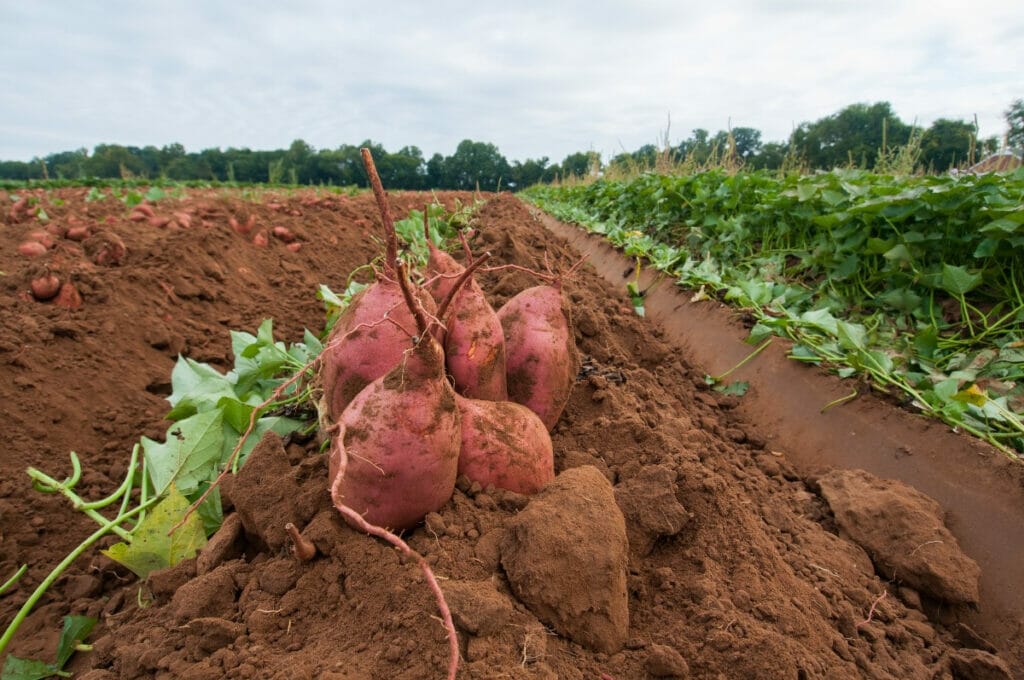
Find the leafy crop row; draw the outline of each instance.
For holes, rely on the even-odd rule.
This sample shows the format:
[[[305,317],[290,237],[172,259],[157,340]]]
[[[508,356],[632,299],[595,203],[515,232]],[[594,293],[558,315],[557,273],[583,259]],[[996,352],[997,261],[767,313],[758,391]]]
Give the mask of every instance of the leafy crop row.
[[[913,407],[984,438],[1014,458],[1024,446],[1024,170],[1011,175],[899,178],[851,170],[782,179],[765,173],[728,174],[715,171],[680,178],[648,174],[629,181],[597,181],[588,185],[532,188],[526,196],[557,217],[584,225],[683,284],[749,309],[757,320],[750,335],[753,343],[773,334],[795,340],[791,355],[799,360],[832,364],[842,376],[868,375],[879,390],[900,392]]]

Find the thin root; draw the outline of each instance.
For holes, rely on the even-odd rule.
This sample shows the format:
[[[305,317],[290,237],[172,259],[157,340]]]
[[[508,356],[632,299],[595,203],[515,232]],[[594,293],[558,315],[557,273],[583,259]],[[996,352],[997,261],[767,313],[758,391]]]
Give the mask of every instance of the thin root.
[[[353,524],[365,533],[381,538],[396,548],[404,555],[417,561],[422,569],[428,584],[435,597],[442,621],[447,634],[449,645],[449,653],[448,680],[455,680],[459,661],[459,653],[458,640],[451,613],[443,592],[434,574],[426,560],[399,537],[387,529],[369,523],[355,510],[335,500],[335,506],[341,514]]]

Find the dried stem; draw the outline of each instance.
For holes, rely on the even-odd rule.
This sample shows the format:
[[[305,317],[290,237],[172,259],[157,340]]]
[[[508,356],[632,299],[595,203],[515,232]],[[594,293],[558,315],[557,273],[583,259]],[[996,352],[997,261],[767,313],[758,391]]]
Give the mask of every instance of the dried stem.
[[[398,257],[398,249],[397,234],[395,229],[394,220],[387,201],[387,197],[376,169],[370,150],[366,147],[360,150],[365,169],[381,215],[385,236],[386,248],[385,269],[393,273],[397,271]]]
[[[468,262],[472,260],[472,252],[469,245],[465,232],[459,229],[458,236],[460,241],[462,245],[464,253]]]
[[[469,264],[456,280],[451,290],[439,306],[437,314],[438,318],[443,320],[448,308],[458,293],[467,283],[476,269],[477,269],[492,256],[488,251]]]
[[[317,552],[315,545],[300,533],[293,523],[289,522],[284,527],[290,538],[293,545],[293,552],[298,560],[305,562],[314,558]]]
[[[334,503],[339,512],[354,525],[365,533],[381,538],[396,548],[405,555],[417,561],[423,572],[430,588],[435,597],[448,638],[449,652],[448,680],[455,680],[459,661],[459,653],[458,640],[451,613],[442,590],[428,563],[420,554],[409,547],[401,538],[384,528],[369,523],[358,513],[353,509],[339,502],[335,498]]]
[[[404,298],[409,309],[415,319],[417,325],[417,329],[422,339],[427,335],[429,324],[424,311],[422,307],[415,298],[406,274],[405,265],[399,261],[397,266],[398,278],[398,282]]]

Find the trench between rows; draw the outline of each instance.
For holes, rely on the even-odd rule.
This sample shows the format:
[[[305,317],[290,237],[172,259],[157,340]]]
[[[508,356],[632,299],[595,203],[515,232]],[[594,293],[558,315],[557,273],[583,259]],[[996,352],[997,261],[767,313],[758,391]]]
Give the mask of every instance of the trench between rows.
[[[862,469],[881,477],[901,480],[938,501],[946,512],[946,523],[967,554],[981,566],[981,603],[968,623],[1003,650],[1019,646],[1024,620],[1024,570],[1019,559],[1024,546],[1024,468],[980,441],[952,431],[944,424],[907,411],[862,390],[858,398],[821,412],[824,405],[851,393],[853,381],[842,381],[821,369],[786,359],[787,341],[778,338],[765,351],[729,377],[750,382],[750,390],[740,399],[739,414],[758,428],[771,449],[782,453],[806,476],[830,468]],[[650,271],[641,274],[646,316],[662,327],[668,340],[685,349],[690,362],[713,376],[730,369],[751,353],[753,347],[743,341],[747,334],[735,311],[714,301],[691,302],[692,293]],[[624,292],[634,263],[602,238],[531,208],[540,225],[578,250],[605,280]]]

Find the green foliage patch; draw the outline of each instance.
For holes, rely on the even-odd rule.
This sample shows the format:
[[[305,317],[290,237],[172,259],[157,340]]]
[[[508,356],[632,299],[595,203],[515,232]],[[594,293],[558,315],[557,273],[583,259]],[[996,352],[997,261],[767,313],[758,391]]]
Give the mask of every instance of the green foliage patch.
[[[833,365],[842,376],[868,375],[879,390],[901,392],[909,405],[986,439],[1011,456],[1024,449],[1024,170],[1009,175],[896,177],[851,170],[781,178],[762,172],[730,174],[719,170],[681,177],[646,174],[629,181],[598,180],[588,185],[531,188],[526,196],[560,219],[581,224],[689,287],[700,289],[750,311],[757,321],[750,334],[753,343],[775,334],[795,341],[791,355],[798,360]]]

